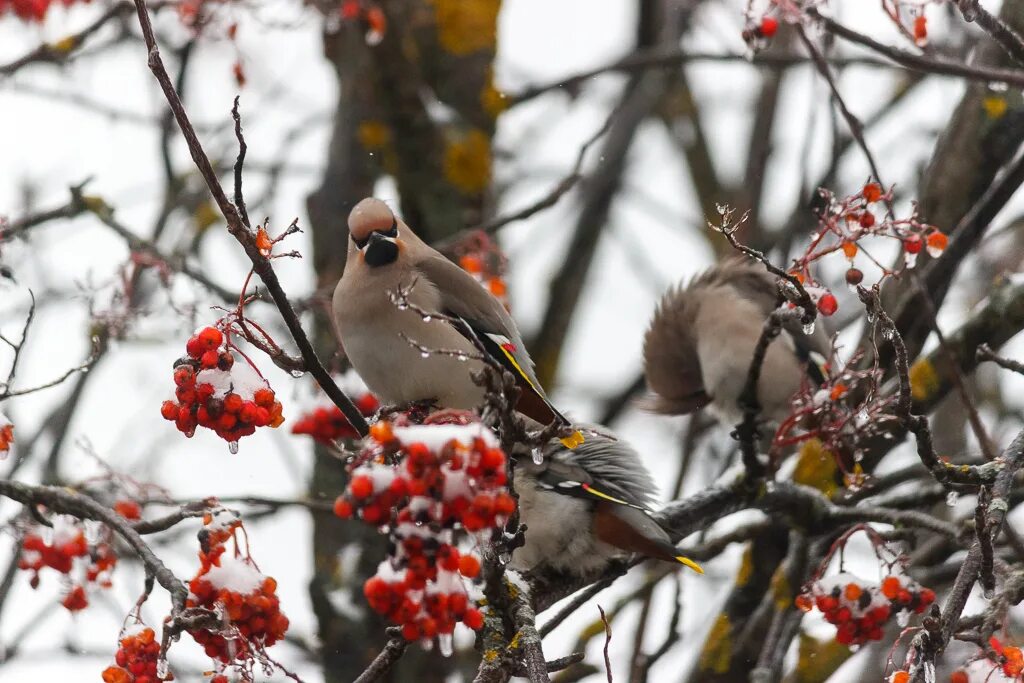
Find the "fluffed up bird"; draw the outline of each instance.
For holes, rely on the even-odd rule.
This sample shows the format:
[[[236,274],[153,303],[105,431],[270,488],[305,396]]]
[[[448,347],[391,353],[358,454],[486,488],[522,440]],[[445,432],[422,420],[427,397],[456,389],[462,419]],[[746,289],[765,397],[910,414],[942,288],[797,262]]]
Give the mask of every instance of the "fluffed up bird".
[[[355,206],[349,216],[350,239],[344,273],[334,292],[333,310],[342,345],[352,365],[373,393],[384,401],[396,404],[430,400],[444,408],[473,409],[482,402],[484,391],[471,380],[471,372],[480,369],[479,351],[459,329],[436,317],[438,313],[463,320],[482,343],[488,354],[515,375],[522,390],[516,410],[541,424],[570,422],[550,404],[534,373],[533,364],[515,324],[503,305],[470,275],[421,240],[383,201],[367,197]],[[570,448],[584,439],[578,431],[562,441]],[[407,302],[395,301],[394,296],[407,291]]]
[[[538,464],[527,458],[517,460],[513,482],[519,497],[520,521],[526,525],[525,544],[513,553],[510,568],[522,571],[545,569],[581,576],[591,576],[602,569],[610,559],[631,553],[682,564],[702,574],[700,565],[679,553],[665,530],[651,517],[649,507],[653,499],[654,483],[636,451],[624,442],[594,430],[584,443],[571,451],[554,441],[545,449],[544,461]]]
[[[758,263],[735,259],[721,263],[693,279],[687,286],[671,289],[663,297],[645,335],[644,348],[644,370],[648,386],[655,395],[650,407],[657,412],[668,414],[687,414],[709,405],[721,421],[733,426],[743,418],[738,402],[744,389],[754,351],[767,318],[775,308],[778,300],[776,279]],[[794,320],[768,348],[759,378],[757,396],[762,416],[774,422],[781,422],[789,413],[790,398],[798,391],[805,371],[815,382],[823,379],[821,366],[829,352],[829,338],[819,324],[814,334],[805,334],[799,322]]]

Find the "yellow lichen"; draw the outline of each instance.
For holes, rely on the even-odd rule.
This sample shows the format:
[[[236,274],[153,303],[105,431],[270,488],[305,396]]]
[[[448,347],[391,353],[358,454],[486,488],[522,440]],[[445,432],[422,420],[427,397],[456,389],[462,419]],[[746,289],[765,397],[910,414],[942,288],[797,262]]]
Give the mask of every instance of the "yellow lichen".
[[[940,387],[940,381],[934,365],[926,358],[921,358],[910,367],[909,372],[909,376],[912,398],[917,401],[923,401],[936,392]]]
[[[784,567],[780,567],[773,575],[771,581],[770,588],[773,601],[778,611],[786,611],[793,603],[794,598],[788,576]]]
[[[988,117],[994,120],[1000,118],[1007,112],[1008,104],[1004,96],[991,95],[983,98],[982,105]]]
[[[717,673],[725,673],[729,670],[732,653],[731,630],[731,623],[727,615],[720,614],[707,636],[704,646],[701,652],[698,666],[701,671],[709,671]]]
[[[501,4],[500,0],[434,0],[438,38],[443,49],[452,54],[462,56],[483,49],[494,49],[496,42],[496,23]]]
[[[802,632],[799,637],[798,660],[796,667],[791,676],[788,680],[792,683],[823,683],[828,680],[839,666],[853,654],[849,647],[842,645],[833,639],[827,640],[818,640]]]
[[[488,649],[483,652],[482,659],[487,662],[493,662],[499,657],[499,653],[497,649]]]
[[[745,549],[742,557],[740,566],[738,570],[735,582],[737,586],[745,586],[750,580],[753,570],[752,545],[748,544]]]
[[[508,646],[509,649],[514,649],[518,648],[521,632],[517,631],[509,643]]]
[[[70,52],[78,46],[80,38],[75,35],[70,35],[59,40],[52,44],[52,50],[60,54],[66,54]]]
[[[497,118],[508,107],[507,96],[496,88],[493,81],[493,70],[488,68],[488,76],[480,95],[480,102],[484,111],[493,118]]]
[[[446,179],[456,188],[465,194],[474,195],[482,192],[489,186],[491,174],[491,151],[489,138],[478,129],[472,129],[460,139],[452,140],[446,147],[444,154],[444,171]]]
[[[811,438],[801,446],[793,475],[794,482],[818,489],[827,496],[831,497],[839,487],[836,479],[837,467],[833,454],[824,448],[822,442],[816,438]]]
[[[370,119],[360,123],[357,130],[357,137],[360,143],[365,149],[372,150],[381,149],[390,143],[391,139],[391,132],[389,127],[385,124],[379,121]]]

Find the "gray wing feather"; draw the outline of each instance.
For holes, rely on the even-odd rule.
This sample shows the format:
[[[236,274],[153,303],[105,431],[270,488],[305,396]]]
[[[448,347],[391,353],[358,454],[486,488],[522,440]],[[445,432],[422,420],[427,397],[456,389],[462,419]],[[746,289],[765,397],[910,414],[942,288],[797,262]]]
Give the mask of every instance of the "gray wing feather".
[[[625,442],[590,432],[583,443],[571,450],[554,441],[546,448],[545,461],[541,466],[557,476],[592,484],[603,492],[621,499],[633,505],[648,508],[653,504],[655,497],[655,486],[652,478],[635,450]]]
[[[516,324],[502,304],[468,273],[437,252],[428,254],[414,264],[416,268],[438,288],[444,309],[464,319],[475,329],[481,332],[500,335],[507,338],[515,346],[514,357],[536,388],[540,390],[534,371],[533,361],[526,350]]]

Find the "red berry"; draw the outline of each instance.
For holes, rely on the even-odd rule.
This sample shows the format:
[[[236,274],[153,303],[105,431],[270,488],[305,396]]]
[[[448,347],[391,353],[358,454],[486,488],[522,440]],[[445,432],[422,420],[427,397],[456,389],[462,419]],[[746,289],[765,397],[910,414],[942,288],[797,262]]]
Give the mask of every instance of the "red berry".
[[[778,27],[778,21],[774,18],[766,15],[762,20],[760,27],[760,32],[763,37],[770,38],[776,34]]]
[[[923,241],[920,235],[913,233],[903,239],[903,245],[906,252],[910,254],[916,254],[920,252],[923,245]]]
[[[463,623],[468,627],[474,630],[479,630],[483,625],[484,620],[481,611],[475,608],[467,609],[462,619]]]
[[[459,560],[459,570],[462,575],[468,578],[475,578],[480,573],[480,562],[474,555],[462,555]]]
[[[206,350],[204,344],[200,341],[198,337],[191,337],[186,344],[186,351],[189,356],[194,359],[198,359],[202,354]]]
[[[262,388],[255,391],[253,397],[254,402],[259,406],[267,408],[273,405],[275,398],[274,392],[268,388]]]
[[[220,347],[223,341],[223,335],[219,330],[213,327],[206,327],[199,332],[197,336],[200,341],[207,350],[214,350]]]
[[[825,316],[831,316],[838,310],[838,304],[835,296],[830,293],[826,293],[817,301],[817,307],[820,313]]]
[[[238,413],[241,409],[243,405],[243,399],[237,393],[229,393],[224,399],[224,410],[230,413]]]
[[[343,497],[338,497],[335,502],[333,510],[335,515],[343,519],[348,519],[352,517],[353,513],[353,506],[348,500]]]
[[[163,402],[161,406],[161,414],[164,419],[171,421],[173,421],[177,419],[179,412],[179,407],[177,403],[168,400]]]
[[[209,369],[216,368],[219,360],[219,355],[214,350],[208,350],[202,354],[200,360],[202,367]]]
[[[882,197],[882,187],[877,183],[867,183],[862,190],[862,194],[866,202],[871,203],[876,202]]]
[[[352,478],[349,485],[349,489],[354,497],[360,499],[367,498],[373,494],[374,490],[374,486],[372,481],[368,476],[360,475]]]
[[[872,213],[866,211],[860,216],[859,223],[861,227],[867,229],[872,227],[875,223],[875,218]]]
[[[859,285],[863,280],[864,275],[862,271],[856,268],[849,268],[846,273],[846,282],[852,286]]]

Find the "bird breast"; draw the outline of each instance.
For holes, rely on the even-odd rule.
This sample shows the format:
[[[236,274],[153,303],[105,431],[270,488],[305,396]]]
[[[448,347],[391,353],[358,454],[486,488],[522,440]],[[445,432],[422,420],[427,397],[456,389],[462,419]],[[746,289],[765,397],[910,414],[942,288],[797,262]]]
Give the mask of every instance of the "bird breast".
[[[402,404],[414,401],[435,400],[440,407],[472,409],[482,401],[483,390],[472,382],[471,373],[482,365],[473,359],[477,352],[471,343],[446,321],[420,312],[436,313],[440,307],[440,297],[436,288],[422,276],[417,277],[408,295],[410,307],[404,309],[391,300],[390,292],[396,292],[414,281],[414,272],[403,274],[392,269],[378,272],[356,263],[366,269],[358,278],[343,277],[335,292],[333,306],[341,342],[353,367],[374,394],[385,403]],[[459,360],[459,354],[468,360]]]

